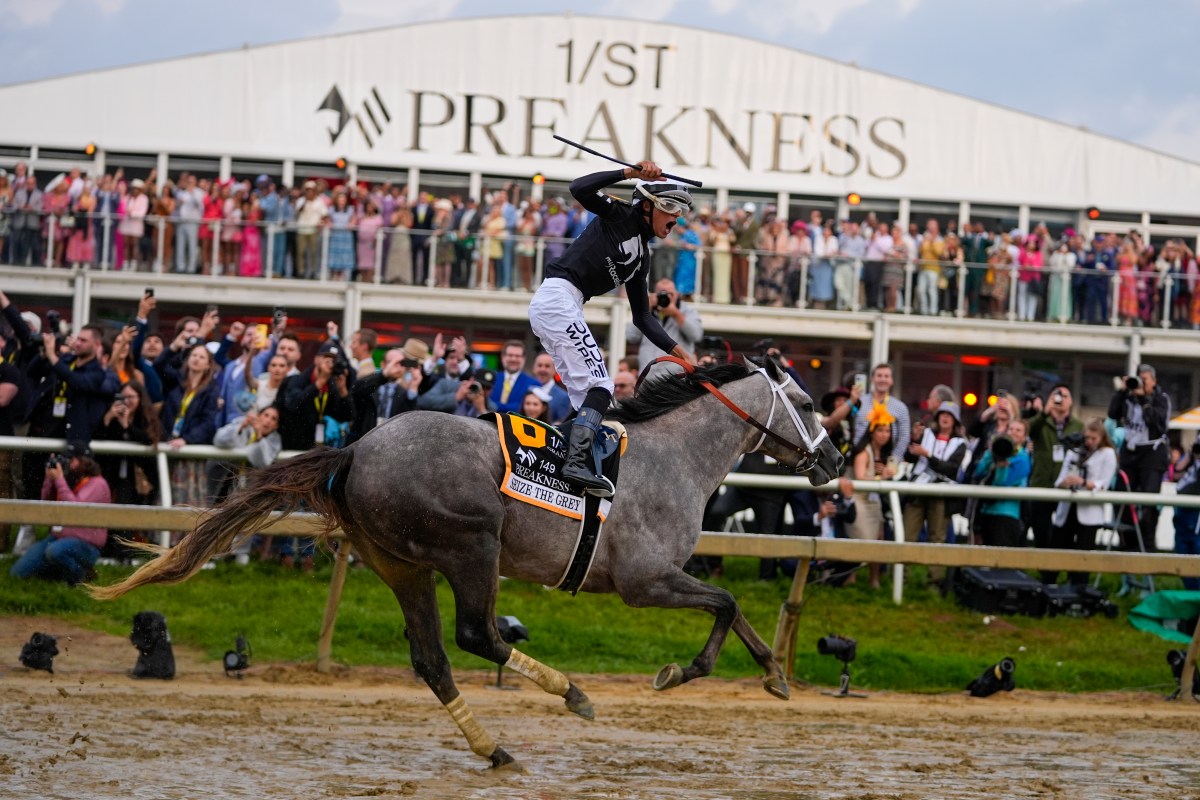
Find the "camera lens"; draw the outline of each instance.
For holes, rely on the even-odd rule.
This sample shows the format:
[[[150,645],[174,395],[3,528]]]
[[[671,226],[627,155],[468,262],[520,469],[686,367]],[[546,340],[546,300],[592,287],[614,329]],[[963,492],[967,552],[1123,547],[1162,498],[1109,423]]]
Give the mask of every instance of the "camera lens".
[[[665,291],[659,291],[657,294],[657,303],[658,307],[663,308],[669,306],[671,302],[671,298],[669,293]]]

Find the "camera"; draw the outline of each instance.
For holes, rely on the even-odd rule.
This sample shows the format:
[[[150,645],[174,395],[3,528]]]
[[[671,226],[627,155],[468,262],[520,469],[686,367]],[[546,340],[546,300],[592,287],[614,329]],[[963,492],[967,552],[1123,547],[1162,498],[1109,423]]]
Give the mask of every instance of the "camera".
[[[59,453],[53,453],[48,457],[46,465],[47,469],[55,467],[60,467],[65,470],[68,466],[70,462],[70,457],[65,454]]]
[[[202,343],[202,339],[199,337],[194,335],[189,337],[185,340],[185,346],[189,349],[194,347]]]
[[[1005,462],[1009,460],[1016,452],[1016,446],[1012,439],[1006,435],[999,435],[993,440],[989,446],[993,459],[996,463]]]
[[[856,656],[856,640],[836,634],[831,634],[819,639],[817,643],[818,652],[823,655],[830,655],[847,664],[853,661]]]
[[[112,401],[113,405],[125,405],[125,398],[122,393],[118,392],[113,396]]]
[[[658,308],[667,308],[671,303],[672,299],[670,293],[666,291],[659,291],[656,295],[656,300]]]
[[[1126,391],[1131,392],[1137,391],[1143,389],[1143,383],[1140,377],[1134,376],[1124,377],[1124,386]]]
[[[337,378],[348,373],[349,367],[348,363],[344,360],[339,358],[340,359],[335,359],[331,369],[331,377]]]
[[[1060,442],[1066,449],[1078,452],[1083,452],[1086,448],[1083,432],[1075,432],[1061,437]]]
[[[279,305],[274,307],[273,320],[275,326],[279,326],[287,314],[285,306]]]
[[[155,295],[155,289],[152,287],[146,287],[144,291],[144,296],[147,298],[153,298]]]
[[[471,381],[468,387],[469,393],[473,394],[477,394],[482,392],[482,385],[477,381]]]

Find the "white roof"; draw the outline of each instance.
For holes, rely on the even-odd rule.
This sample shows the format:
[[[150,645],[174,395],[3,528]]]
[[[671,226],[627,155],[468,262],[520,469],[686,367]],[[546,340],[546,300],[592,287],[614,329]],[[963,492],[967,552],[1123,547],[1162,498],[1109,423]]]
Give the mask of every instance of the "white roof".
[[[631,162],[651,157],[678,174],[737,189],[835,196],[854,190],[865,197],[964,200],[981,203],[1197,214],[1200,164],[1038,117],[772,44],[678,25],[579,15],[527,15],[432,22],[198,55],[0,87],[0,108],[32,111],[6,114],[0,143],[78,149],[91,140],[107,151],[164,152],[330,163],[340,155],[365,165],[572,178],[606,163],[564,147],[550,137],[555,132]]]

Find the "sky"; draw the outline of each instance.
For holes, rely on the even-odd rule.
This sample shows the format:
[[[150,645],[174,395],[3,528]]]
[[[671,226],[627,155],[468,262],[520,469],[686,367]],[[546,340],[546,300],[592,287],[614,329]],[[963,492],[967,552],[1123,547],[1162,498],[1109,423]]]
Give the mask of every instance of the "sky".
[[[0,84],[219,50],[434,19],[490,16],[499,13],[578,13],[654,20],[732,33],[805,51],[1088,129],[1200,163],[1200,59],[1195,50],[1200,31],[1200,0],[765,0],[608,0],[498,3],[490,0],[77,0],[0,0]]]

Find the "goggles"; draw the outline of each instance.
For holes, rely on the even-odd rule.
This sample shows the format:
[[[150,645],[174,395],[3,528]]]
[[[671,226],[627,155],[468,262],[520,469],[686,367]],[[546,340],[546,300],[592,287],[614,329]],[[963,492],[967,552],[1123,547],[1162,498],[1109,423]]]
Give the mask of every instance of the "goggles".
[[[674,216],[680,216],[690,209],[691,205],[675,199],[666,197],[651,196],[650,198],[652,203],[656,208],[665,213]]]

